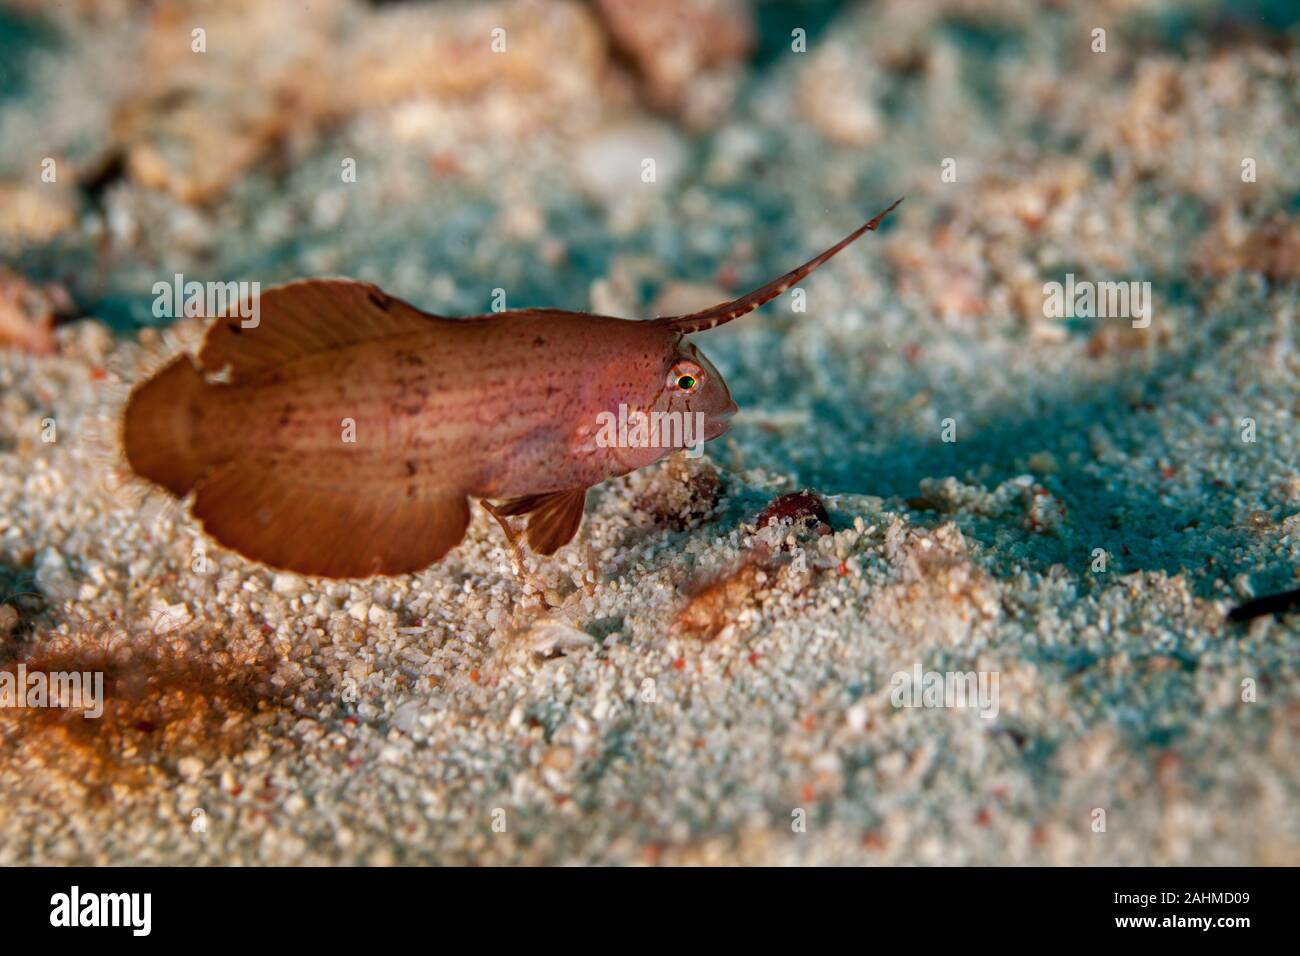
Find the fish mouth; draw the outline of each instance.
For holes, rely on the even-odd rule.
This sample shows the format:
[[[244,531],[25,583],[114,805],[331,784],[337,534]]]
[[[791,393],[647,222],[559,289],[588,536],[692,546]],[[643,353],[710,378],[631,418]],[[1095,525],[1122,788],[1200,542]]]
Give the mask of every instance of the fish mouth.
[[[705,424],[705,430],[704,441],[710,441],[720,436],[728,431],[730,427],[730,421],[737,413],[739,409],[735,402],[731,401],[727,407],[721,411],[710,415]]]

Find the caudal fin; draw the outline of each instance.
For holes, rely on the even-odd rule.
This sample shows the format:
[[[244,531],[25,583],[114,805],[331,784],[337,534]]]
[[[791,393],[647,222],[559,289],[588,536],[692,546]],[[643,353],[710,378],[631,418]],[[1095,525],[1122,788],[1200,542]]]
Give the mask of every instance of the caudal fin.
[[[180,356],[131,393],[123,417],[122,437],[125,454],[130,467],[140,476],[166,489],[177,497],[184,497],[205,473],[210,465],[195,441],[194,428],[197,404],[207,386],[201,373],[188,356]]]

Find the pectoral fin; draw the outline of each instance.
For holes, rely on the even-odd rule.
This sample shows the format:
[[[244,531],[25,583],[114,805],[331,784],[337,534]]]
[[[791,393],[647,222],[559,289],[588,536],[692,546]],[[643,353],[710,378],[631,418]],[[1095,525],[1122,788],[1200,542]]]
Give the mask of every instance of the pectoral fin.
[[[526,538],[530,548],[536,553],[542,555],[551,555],[575,536],[581,524],[585,509],[587,487],[536,495],[529,495],[508,500],[495,509],[498,514],[505,516],[529,515]]]

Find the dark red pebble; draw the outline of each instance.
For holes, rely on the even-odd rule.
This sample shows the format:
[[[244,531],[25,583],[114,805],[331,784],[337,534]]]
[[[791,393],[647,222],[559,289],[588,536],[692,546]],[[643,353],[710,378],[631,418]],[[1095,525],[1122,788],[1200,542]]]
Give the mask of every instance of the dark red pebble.
[[[816,528],[821,534],[830,533],[830,518],[823,503],[813,492],[802,490],[775,498],[760,514],[756,522],[760,529],[775,521],[791,519],[796,523],[802,523],[809,528]]]

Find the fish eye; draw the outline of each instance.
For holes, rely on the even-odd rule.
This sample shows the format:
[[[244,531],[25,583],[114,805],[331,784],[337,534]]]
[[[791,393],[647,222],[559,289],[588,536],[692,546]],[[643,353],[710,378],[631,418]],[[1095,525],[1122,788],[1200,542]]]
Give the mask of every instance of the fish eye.
[[[681,392],[688,394],[695,392],[701,383],[703,375],[702,367],[693,362],[683,360],[674,364],[669,375],[669,385]]]

